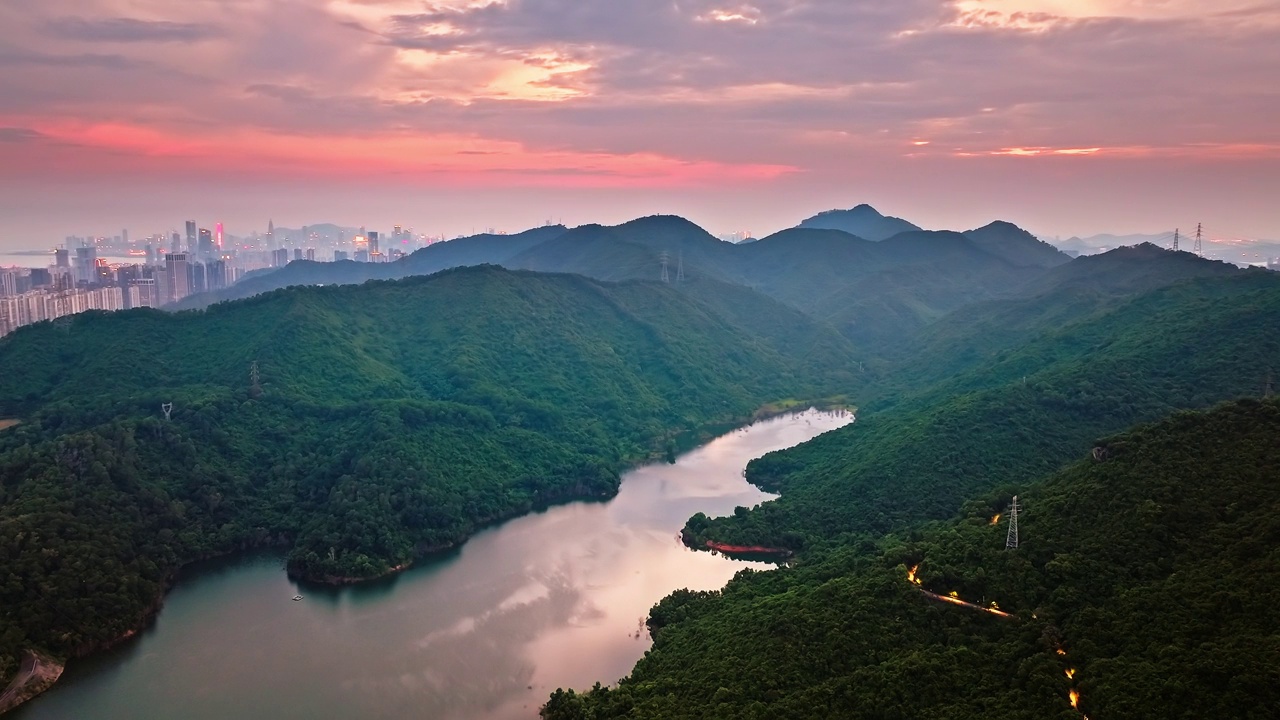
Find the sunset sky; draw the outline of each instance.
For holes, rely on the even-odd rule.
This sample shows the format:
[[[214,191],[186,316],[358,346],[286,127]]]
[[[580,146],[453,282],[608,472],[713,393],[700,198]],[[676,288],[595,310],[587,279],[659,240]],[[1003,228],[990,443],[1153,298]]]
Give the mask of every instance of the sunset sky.
[[[0,4],[0,249],[51,245],[66,235],[166,232],[188,217],[236,233],[326,221],[388,229],[395,223],[449,236],[488,226],[516,230],[551,220],[611,223],[658,212],[682,214],[714,232],[773,232],[820,210],[866,202],[930,228],[968,229],[1001,217],[1038,233],[1157,232],[1198,223],[1233,236],[1280,238],[1280,2],[1273,0],[477,0],[57,0]]]

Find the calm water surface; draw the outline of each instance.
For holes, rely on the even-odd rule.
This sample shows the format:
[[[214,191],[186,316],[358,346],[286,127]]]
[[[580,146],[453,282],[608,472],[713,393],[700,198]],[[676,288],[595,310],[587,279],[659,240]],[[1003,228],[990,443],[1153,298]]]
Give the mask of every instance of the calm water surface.
[[[677,588],[716,589],[744,567],[768,567],[685,549],[676,537],[686,518],[699,511],[719,516],[770,498],[742,480],[745,463],[771,450],[789,447],[852,421],[851,414],[809,411],[756,424],[716,439],[669,464],[644,466],[625,474],[619,495],[607,503],[576,503],[514,520],[474,536],[459,552],[376,585],[341,589],[301,586],[285,577],[280,556],[262,555],[209,565],[187,575],[172,592],[154,626],[124,647],[72,665],[53,691],[11,714],[17,720],[304,718],[311,720],[366,718],[532,718],[553,689],[615,683],[651,646],[642,621],[653,604]]]
[[[0,267],[7,268],[13,266],[21,268],[43,268],[54,264],[55,256],[52,250],[42,254],[34,251],[8,251],[0,250]],[[99,257],[113,263],[123,263],[130,262],[140,264],[145,263],[145,257],[137,257],[114,253],[100,253]],[[74,257],[74,250],[70,255]]]

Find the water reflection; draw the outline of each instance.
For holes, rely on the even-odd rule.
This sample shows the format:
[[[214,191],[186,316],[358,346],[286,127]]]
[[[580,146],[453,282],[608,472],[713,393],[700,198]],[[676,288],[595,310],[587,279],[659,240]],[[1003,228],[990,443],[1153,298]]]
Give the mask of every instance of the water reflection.
[[[626,474],[618,497],[607,503],[576,503],[520,518],[479,534],[451,556],[436,559],[387,582],[352,588],[297,587],[284,576],[278,556],[257,556],[205,570],[184,580],[170,597],[154,628],[127,649],[72,666],[56,690],[13,715],[21,720],[65,718],[314,718],[531,718],[553,688],[616,682],[650,646],[641,622],[652,605],[675,588],[718,589],[743,567],[769,567],[686,549],[675,538],[686,518],[695,513],[728,514],[738,505],[752,506],[770,497],[742,481],[742,469],[749,460],[771,450],[790,446],[853,420],[847,414],[810,412],[770,420],[726,435],[669,463],[643,467]]]

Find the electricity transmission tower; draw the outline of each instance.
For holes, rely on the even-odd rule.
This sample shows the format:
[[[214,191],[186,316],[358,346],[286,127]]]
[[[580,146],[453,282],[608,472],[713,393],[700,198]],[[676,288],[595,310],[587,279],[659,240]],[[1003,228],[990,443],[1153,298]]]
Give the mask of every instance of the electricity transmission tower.
[[[1198,223],[1196,233],[1194,245],[1194,251],[1197,256],[1203,256],[1202,241],[1202,224]]]
[[[670,281],[668,266],[669,266],[669,254],[666,250],[660,253],[659,259],[661,264],[661,281],[664,283],[669,283]]]
[[[678,257],[678,266],[676,280],[677,284],[685,282],[685,276],[683,268],[683,263],[682,250]]]
[[[262,389],[260,385],[260,375],[257,360],[251,362],[250,375],[251,382],[250,391],[250,395],[253,399],[259,397],[262,393]]]
[[[1014,495],[1012,505],[1009,512],[1009,520],[1008,533],[1006,543],[1006,549],[1017,549],[1019,544],[1018,523],[1018,514],[1019,510],[1018,501],[1018,497]]]
[[[1180,248],[1180,229],[1175,229],[1172,248],[1174,252],[1178,252]]]
[[[173,403],[169,402],[170,403],[163,403],[162,408],[166,421],[170,420],[170,416],[173,409]]]

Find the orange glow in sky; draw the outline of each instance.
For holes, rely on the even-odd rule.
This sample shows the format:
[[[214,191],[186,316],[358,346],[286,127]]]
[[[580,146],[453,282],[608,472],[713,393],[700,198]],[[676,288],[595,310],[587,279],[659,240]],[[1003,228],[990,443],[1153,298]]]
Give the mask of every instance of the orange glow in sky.
[[[422,214],[454,231],[479,223],[513,229],[553,210],[581,222],[620,222],[652,212],[679,212],[708,227],[779,230],[819,211],[867,202],[932,229],[964,230],[1001,218],[1043,235],[1162,231],[1199,222],[1253,238],[1280,237],[1273,206],[1280,193],[1280,100],[1273,90],[1280,73],[1280,4],[1258,0],[942,0],[910,3],[797,0],[640,3],[491,0],[237,0],[233,3],[160,0],[70,0],[0,3],[0,99],[1,246],[31,235],[65,237],[63,224],[124,223],[182,221],[176,205],[216,203],[231,233],[285,218],[378,222],[383,205],[421,208],[418,185],[460,193]],[[319,193],[342,202],[311,205]]]

